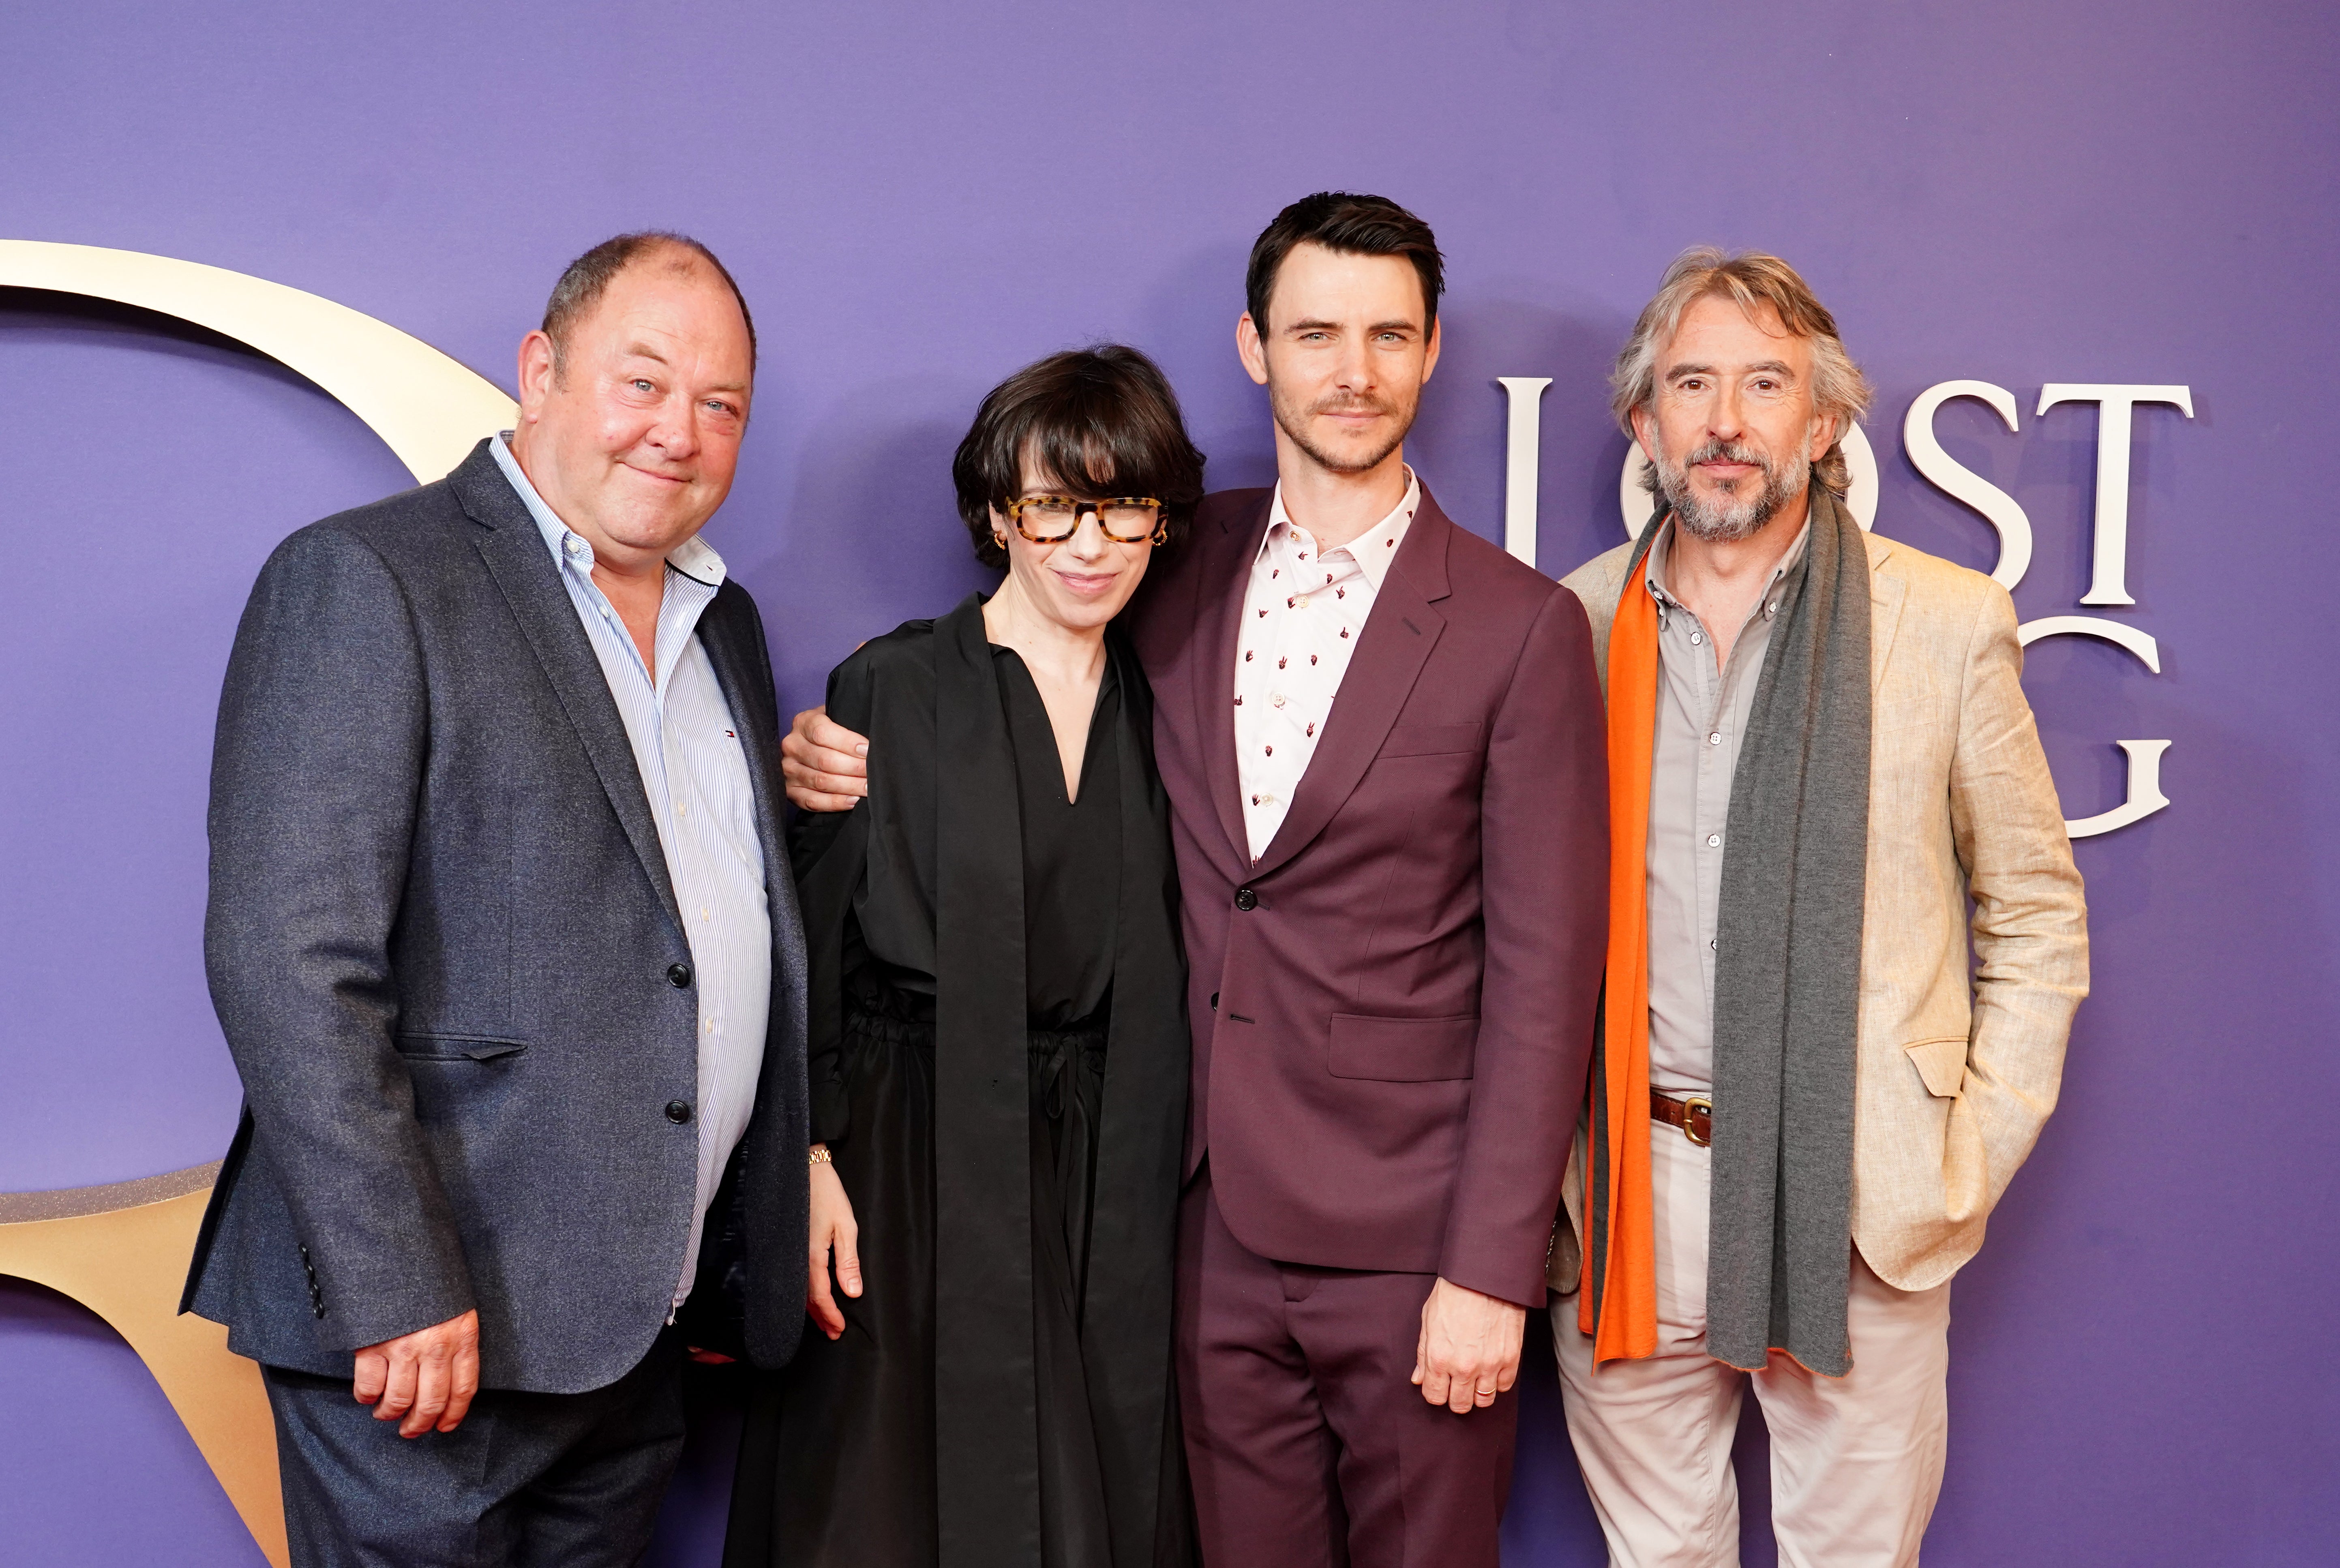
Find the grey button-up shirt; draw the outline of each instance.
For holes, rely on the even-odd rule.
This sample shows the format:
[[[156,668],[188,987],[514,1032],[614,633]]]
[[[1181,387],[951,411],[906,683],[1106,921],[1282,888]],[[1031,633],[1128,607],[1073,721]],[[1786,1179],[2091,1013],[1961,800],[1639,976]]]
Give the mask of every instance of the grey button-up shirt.
[[[1719,667],[1711,633],[1667,589],[1675,523],[1670,519],[1646,557],[1643,582],[1658,607],[1660,661],[1647,858],[1650,993],[1650,1084],[1653,1089],[1676,1098],[1710,1093],[1719,900],[1731,788],[1772,628],[1802,584],[1809,524],[1790,545],[1733,642],[1727,664]]]

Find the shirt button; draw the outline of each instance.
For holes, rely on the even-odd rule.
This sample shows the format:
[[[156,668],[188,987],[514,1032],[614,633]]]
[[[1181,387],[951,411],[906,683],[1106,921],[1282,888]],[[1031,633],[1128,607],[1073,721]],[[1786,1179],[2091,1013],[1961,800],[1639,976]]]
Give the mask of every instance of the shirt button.
[[[1273,695],[1271,700],[1274,706],[1280,708],[1285,705],[1285,699],[1281,693]]]
[[[1722,841],[1720,834],[1710,834],[1706,840],[1708,847],[1719,847]]]
[[[1295,608],[1307,608],[1310,602],[1309,597],[1305,595],[1296,596],[1294,602]]]
[[[1717,940],[1713,938],[1710,938],[1709,945],[1710,950],[1717,950]]]
[[[1690,640],[1694,646],[1702,644],[1703,640],[1702,634],[1693,631],[1691,635]]]
[[[1722,739],[1720,732],[1711,732],[1708,738],[1710,745],[1719,745]]]

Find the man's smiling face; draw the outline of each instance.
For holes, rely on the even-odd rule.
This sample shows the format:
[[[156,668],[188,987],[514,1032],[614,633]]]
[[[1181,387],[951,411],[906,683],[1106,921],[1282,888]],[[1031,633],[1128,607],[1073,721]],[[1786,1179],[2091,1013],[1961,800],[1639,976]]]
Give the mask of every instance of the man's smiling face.
[[[1285,436],[1312,461],[1333,472],[1355,473],[1372,470],[1397,450],[1415,418],[1422,388],[1437,362],[1438,335],[1427,314],[1421,277],[1412,262],[1402,255],[1358,255],[1305,242],[1292,248],[1276,273],[1264,323],[1250,323],[1254,333],[1240,334],[1244,361],[1254,380],[1267,386],[1275,420]]]
[[[600,300],[569,329],[555,373],[524,380],[521,420],[527,428],[530,477],[556,513],[601,550],[607,542],[660,557],[696,533],[729,495],[748,416],[752,381],[752,353],[747,323],[729,286],[711,268],[688,252],[669,248],[641,257],[611,280]]]
[[[1648,403],[1631,412],[1634,432],[1658,472],[1661,488],[1685,530],[1706,539],[1730,540],[1749,537],[1805,492],[1812,462],[1835,442],[1838,420],[1814,412],[1811,342],[1786,332],[1769,306],[1755,319],[1727,297],[1709,296],[1694,301],[1656,358],[1654,391]]]

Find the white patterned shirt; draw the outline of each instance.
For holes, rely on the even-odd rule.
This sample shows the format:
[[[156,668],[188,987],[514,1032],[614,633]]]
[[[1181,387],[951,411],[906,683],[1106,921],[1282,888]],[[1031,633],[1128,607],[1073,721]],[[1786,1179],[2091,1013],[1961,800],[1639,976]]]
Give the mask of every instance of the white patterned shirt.
[[[654,820],[691,955],[699,1016],[695,1116],[699,1145],[695,1205],[673,1303],[679,1308],[693,1285],[706,1216],[722,1175],[752,1113],[767,1035],[772,950],[764,864],[743,743],[696,628],[727,575],[720,555],[695,537],[669,553],[654,644],[655,678],[610,602],[592,580],[593,547],[556,518],[509,451],[507,432],[491,443],[492,454],[536,521],[596,655],[623,723]]]
[[[1377,593],[1421,501],[1421,486],[1409,466],[1405,495],[1387,517],[1347,544],[1321,553],[1312,535],[1287,514],[1280,483],[1274,495],[1267,529],[1253,564],[1242,614],[1233,692],[1239,778],[1250,856],[1256,862],[1271,843],[1310,760]]]

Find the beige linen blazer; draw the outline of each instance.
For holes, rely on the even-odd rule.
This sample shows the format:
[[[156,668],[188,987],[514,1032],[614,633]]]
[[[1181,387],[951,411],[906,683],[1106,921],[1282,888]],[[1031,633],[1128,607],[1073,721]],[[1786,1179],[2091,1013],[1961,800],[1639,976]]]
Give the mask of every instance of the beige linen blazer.
[[[2085,900],[2056,792],[2023,689],[2017,618],[2008,592],[1989,578],[1874,534],[1866,536],[1871,582],[1873,710],[1871,784],[1857,1066],[1852,1237],[1873,1272],[1898,1289],[1926,1289],[1948,1278],[1980,1248],[1987,1219],[2056,1106],[2069,1027],[2089,984]],[[1587,608],[1605,690],[1608,639],[1632,548],[1627,543],[1599,556],[1563,580]],[[1552,1286],[1575,1289],[1583,1192],[1581,1136],[1565,1195],[1572,1234],[1554,1238]]]

